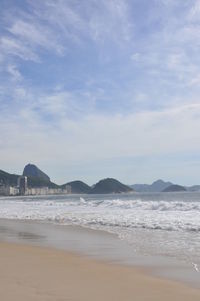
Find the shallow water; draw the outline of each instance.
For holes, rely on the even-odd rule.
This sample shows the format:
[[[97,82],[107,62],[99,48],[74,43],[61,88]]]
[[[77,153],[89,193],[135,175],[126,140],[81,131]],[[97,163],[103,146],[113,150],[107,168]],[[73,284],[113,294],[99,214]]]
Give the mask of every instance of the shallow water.
[[[117,235],[130,251],[126,256],[123,255],[124,260],[131,256],[138,259],[141,255],[144,258],[150,258],[153,263],[154,259],[164,257],[175,262],[179,262],[188,267],[197,275],[199,280],[200,258],[200,193],[168,193],[140,194],[135,193],[124,195],[90,195],[84,196],[76,195],[32,197],[0,198],[0,218],[24,220],[37,220],[53,224],[64,225],[76,225],[98,230],[103,230]],[[22,238],[30,237],[25,230],[20,232]],[[39,234],[34,232],[34,235]]]
[[[67,226],[44,222],[0,219],[0,241],[19,243],[45,247],[51,247],[63,250],[74,252],[94,258],[119,264],[132,265],[136,267],[143,268],[148,272],[154,275],[186,283],[192,286],[200,288],[200,279],[199,275],[192,266],[182,261],[166,256],[162,256],[146,255],[135,252],[133,246],[124,240],[120,240],[116,235],[103,231],[90,229],[77,226]]]

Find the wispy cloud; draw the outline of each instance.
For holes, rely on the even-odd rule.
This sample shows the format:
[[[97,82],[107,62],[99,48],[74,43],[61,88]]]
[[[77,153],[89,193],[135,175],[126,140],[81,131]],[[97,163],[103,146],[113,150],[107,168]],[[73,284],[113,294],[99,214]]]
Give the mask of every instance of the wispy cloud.
[[[14,1],[4,4],[1,12],[0,45],[0,109],[1,113],[0,124],[0,158],[3,158],[2,168],[7,166],[12,159],[12,164],[21,164],[33,158],[38,163],[56,161],[58,166],[66,170],[69,165],[84,162],[102,162],[107,160],[155,156],[165,156],[184,152],[193,153],[199,150],[199,121],[200,65],[199,52],[200,40],[199,1],[164,0],[160,1],[101,0],[77,1],[52,0],[36,1],[23,0],[18,3]]]
[[[158,112],[154,112],[146,111],[129,115],[125,118],[121,115],[109,116],[93,114],[85,115],[80,115],[80,118],[75,120],[67,118],[62,114],[64,108],[55,102],[55,107],[52,111],[56,118],[59,117],[56,124],[47,122],[33,110],[31,106],[25,105],[11,121],[7,116],[1,118],[0,126],[2,130],[1,137],[1,147],[0,156],[6,158],[4,164],[8,164],[8,161],[15,165],[15,161],[24,163],[31,158],[36,162],[40,163],[55,160],[59,169],[63,166],[67,169],[68,165],[73,163],[80,164],[83,162],[95,162],[98,168],[98,161],[116,158],[120,158],[144,156],[164,156],[175,153],[193,152],[200,151],[199,134],[196,129],[200,127],[200,106],[198,103],[190,105],[185,105]],[[16,155],[11,156],[12,152]]]
[[[32,60],[37,62],[38,60],[38,55],[34,53],[34,51],[25,45],[24,45],[19,41],[17,39],[6,36],[5,37],[3,36],[0,41],[0,48],[4,57],[6,58],[11,55],[17,57],[18,57],[24,60]]]
[[[59,54],[61,54],[63,50],[62,46],[58,44],[57,38],[55,37],[55,33],[50,31],[46,26],[42,26],[39,24],[34,24],[34,20],[27,20],[29,21],[20,20],[16,20],[11,26],[8,30],[13,36],[17,37],[17,38],[21,43],[33,48],[40,47],[50,51],[54,50]],[[30,22],[32,21],[32,25]]]
[[[75,1],[66,1],[60,0],[55,3],[54,1],[36,1],[30,4],[34,7],[36,13],[39,18],[45,20],[55,27],[55,26],[64,34],[66,38],[70,38],[75,41],[80,41],[84,43],[84,39],[90,39],[96,42],[97,41],[103,42],[108,39],[111,39],[118,43],[126,40],[130,40],[132,35],[132,24],[129,12],[129,5],[127,1],[115,0],[106,1],[104,0],[100,1],[92,0],[88,1],[86,6],[85,2]],[[117,25],[118,30],[115,29]]]
[[[17,69],[16,65],[8,65],[7,67],[7,71],[11,76],[14,81],[20,81],[22,80],[22,76],[18,69]]]

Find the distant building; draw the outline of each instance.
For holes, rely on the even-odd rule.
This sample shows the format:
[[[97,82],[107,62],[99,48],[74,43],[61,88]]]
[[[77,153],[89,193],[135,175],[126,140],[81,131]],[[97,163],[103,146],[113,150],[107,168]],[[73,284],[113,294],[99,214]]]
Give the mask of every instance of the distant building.
[[[32,188],[28,188],[26,191],[26,195],[56,195],[67,194],[70,192],[66,189],[58,188],[39,187],[36,187]]]
[[[48,187],[32,187],[34,188],[29,187],[26,192],[26,195],[47,195],[48,193]]]
[[[28,186],[27,181],[27,177],[25,176],[20,176],[18,179],[19,194],[21,195],[25,195],[27,194]]]
[[[9,189],[9,195],[12,196],[19,195],[19,187],[14,187],[10,186]]]
[[[0,187],[0,194],[1,196],[5,196],[9,194],[6,193],[8,193],[7,186],[6,186],[3,184],[1,184]]]
[[[55,195],[70,194],[71,192],[71,186],[69,185],[64,186],[66,187],[60,188],[38,187],[28,187],[28,183],[27,178],[26,176],[20,176],[18,179],[18,186],[13,186],[5,185],[4,183],[0,183],[0,196],[4,196],[27,195]]]
[[[19,188],[17,187],[15,187],[7,185],[0,185],[0,195],[3,196],[14,196],[19,194]]]
[[[66,184],[63,188],[63,192],[64,190],[66,194],[71,194],[72,193],[72,189],[70,185]]]

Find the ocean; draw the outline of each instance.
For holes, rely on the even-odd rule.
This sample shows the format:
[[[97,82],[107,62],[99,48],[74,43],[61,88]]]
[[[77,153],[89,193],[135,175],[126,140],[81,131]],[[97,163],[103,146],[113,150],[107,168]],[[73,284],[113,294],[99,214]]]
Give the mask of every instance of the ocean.
[[[198,274],[200,269],[200,193],[192,192],[185,192],[181,193],[138,193],[124,194],[102,195],[81,195],[18,197],[0,197],[0,218],[7,219],[36,221],[59,225],[74,225],[95,230],[102,230],[113,234],[126,243],[135,255],[166,257],[179,260],[190,266]]]

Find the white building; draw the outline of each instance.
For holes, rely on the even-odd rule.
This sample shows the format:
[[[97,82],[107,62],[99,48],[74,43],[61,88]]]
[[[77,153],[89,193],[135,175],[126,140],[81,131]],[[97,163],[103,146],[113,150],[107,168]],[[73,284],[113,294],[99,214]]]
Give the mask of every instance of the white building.
[[[19,188],[17,187],[10,186],[4,185],[0,185],[0,195],[5,196],[14,196],[19,194]]]
[[[26,195],[56,195],[67,194],[71,192],[70,190],[60,188],[56,188],[40,187],[36,187],[34,188],[27,188],[26,193]]]

